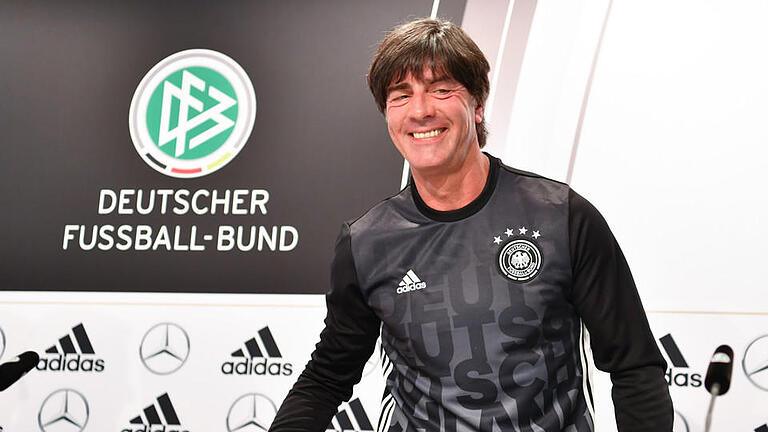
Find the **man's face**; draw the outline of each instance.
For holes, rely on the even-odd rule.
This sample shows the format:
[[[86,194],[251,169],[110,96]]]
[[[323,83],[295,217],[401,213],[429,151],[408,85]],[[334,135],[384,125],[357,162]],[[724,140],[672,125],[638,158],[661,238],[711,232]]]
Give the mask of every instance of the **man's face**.
[[[413,170],[424,172],[449,172],[459,169],[473,146],[479,149],[477,139],[475,124],[482,120],[483,108],[477,105],[465,87],[449,76],[434,76],[430,68],[426,67],[420,81],[409,73],[400,81],[392,83],[388,89],[386,105],[386,118],[391,139],[404,158],[409,162]]]

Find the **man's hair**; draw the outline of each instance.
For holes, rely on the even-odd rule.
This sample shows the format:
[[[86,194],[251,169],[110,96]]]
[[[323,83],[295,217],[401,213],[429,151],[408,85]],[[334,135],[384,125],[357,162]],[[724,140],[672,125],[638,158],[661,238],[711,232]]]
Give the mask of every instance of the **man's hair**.
[[[425,66],[429,67],[434,76],[446,75],[463,85],[471,95],[478,106],[484,106],[488,96],[490,84],[488,79],[489,65],[481,50],[461,28],[448,21],[439,19],[419,19],[398,26],[388,33],[380,44],[370,66],[367,76],[368,85],[381,112],[385,114],[388,87],[394,82],[401,81],[409,72],[417,79],[422,80]],[[486,142],[487,132],[484,119],[476,125],[479,145],[482,149]]]

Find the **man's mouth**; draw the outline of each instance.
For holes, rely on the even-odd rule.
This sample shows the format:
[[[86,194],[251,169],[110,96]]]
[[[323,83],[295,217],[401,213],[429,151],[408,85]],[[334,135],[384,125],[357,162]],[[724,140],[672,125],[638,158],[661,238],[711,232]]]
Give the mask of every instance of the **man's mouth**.
[[[434,137],[446,130],[446,128],[440,128],[425,132],[416,132],[410,133],[408,134],[417,139],[422,139]]]

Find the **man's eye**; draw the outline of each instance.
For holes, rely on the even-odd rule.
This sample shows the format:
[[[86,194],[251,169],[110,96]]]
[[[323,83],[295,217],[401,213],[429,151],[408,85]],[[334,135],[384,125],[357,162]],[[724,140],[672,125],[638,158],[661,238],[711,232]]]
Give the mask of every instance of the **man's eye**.
[[[435,93],[440,94],[446,94],[450,93],[450,90],[448,89],[443,88],[439,88],[435,90]]]
[[[390,98],[390,102],[394,102],[401,101],[407,99],[408,95],[404,94],[400,94],[402,95],[397,95],[393,96]]]

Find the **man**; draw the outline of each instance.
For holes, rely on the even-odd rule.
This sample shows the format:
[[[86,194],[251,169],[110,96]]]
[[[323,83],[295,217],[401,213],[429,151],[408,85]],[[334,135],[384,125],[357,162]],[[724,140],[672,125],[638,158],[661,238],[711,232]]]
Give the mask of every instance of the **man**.
[[[480,150],[485,143],[484,106],[488,92],[488,64],[480,50],[461,29],[446,21],[424,19],[401,25],[386,36],[373,59],[368,76],[369,87],[386,119],[392,141],[411,166],[412,181],[400,193],[378,204],[358,219],[344,225],[336,245],[325,329],[308,365],[282,405],[272,425],[271,431],[324,431],[342,400],[348,400],[381,331],[382,346],[391,362],[379,431],[590,431],[594,429],[587,363],[590,359],[585,346],[590,332],[596,367],[611,373],[617,422],[620,431],[672,431],[673,410],[663,374],[666,365],[656,345],[624,257],[599,212],[564,184],[510,168]]]

